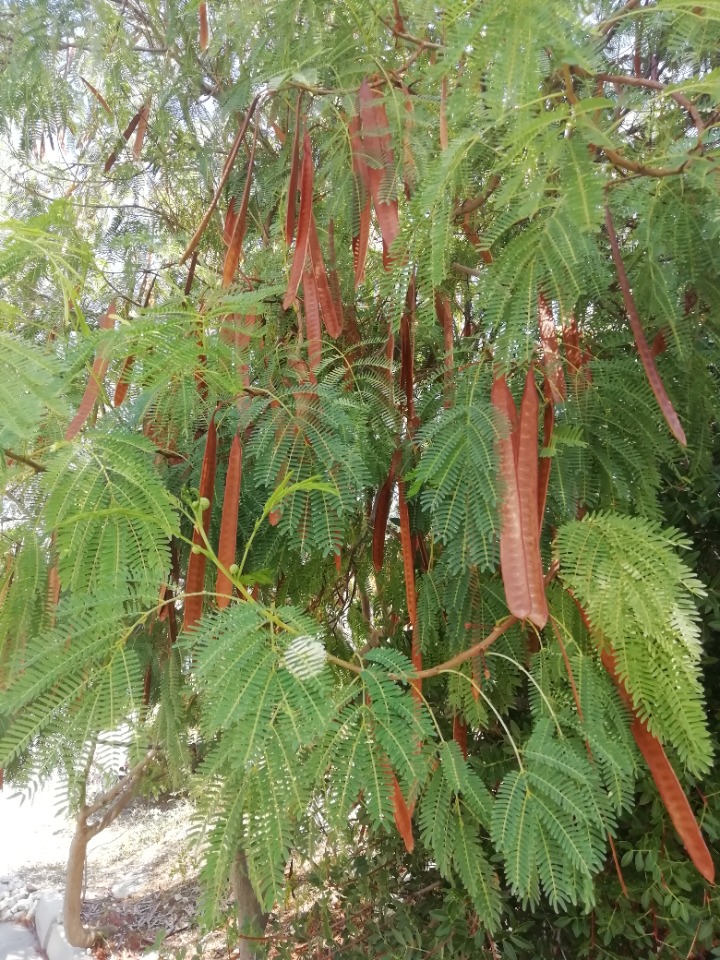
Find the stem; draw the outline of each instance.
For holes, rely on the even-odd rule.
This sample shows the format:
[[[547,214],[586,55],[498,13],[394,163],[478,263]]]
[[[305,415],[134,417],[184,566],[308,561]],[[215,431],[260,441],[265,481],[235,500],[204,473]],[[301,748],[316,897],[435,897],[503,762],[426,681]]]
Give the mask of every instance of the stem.
[[[36,472],[45,472],[47,468],[43,465],[25,456],[14,452],[6,447],[1,450],[6,457],[30,467]]]
[[[209,223],[211,217],[219,201],[223,189],[228,180],[236,157],[250,122],[255,111],[264,94],[259,92],[254,98],[247,111],[242,124],[231,147],[218,185],[209,207],[180,259],[180,265],[192,254],[198,245]]]
[[[513,738],[507,725],[499,712],[492,702],[477,683],[473,679],[458,671],[447,671],[455,674],[468,682],[478,693],[488,705],[505,732],[509,740],[516,757],[520,771],[524,771],[524,765],[518,748]]]
[[[696,107],[683,93],[676,91],[667,91],[667,85],[659,81],[643,77],[599,73],[595,75],[595,79],[620,85],[639,87],[664,92],[687,111],[700,136],[706,127]]]
[[[463,663],[483,653],[499,638],[518,622],[518,618],[510,614],[505,618],[481,641],[444,662],[433,667],[418,671],[412,675],[413,679],[425,679],[449,671]],[[327,660],[336,665],[357,674],[361,673],[362,669],[351,663],[328,654]],[[551,564],[544,579],[545,588],[557,576],[559,569],[559,564],[556,559]],[[407,680],[407,677],[395,674],[390,674],[390,678],[394,680]]]

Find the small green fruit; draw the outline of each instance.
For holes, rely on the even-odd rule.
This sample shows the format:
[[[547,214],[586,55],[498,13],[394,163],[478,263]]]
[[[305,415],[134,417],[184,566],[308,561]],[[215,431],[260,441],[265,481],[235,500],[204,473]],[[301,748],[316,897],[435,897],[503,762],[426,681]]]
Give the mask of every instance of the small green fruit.
[[[210,500],[206,497],[201,497],[199,501],[199,508],[203,511],[207,510],[210,506]]]
[[[191,550],[192,553],[197,555],[198,553],[199,555],[202,551],[202,547],[198,544],[193,544]]]
[[[229,573],[233,576],[235,576],[239,571],[239,566],[235,563],[234,563],[230,565],[229,569]]]

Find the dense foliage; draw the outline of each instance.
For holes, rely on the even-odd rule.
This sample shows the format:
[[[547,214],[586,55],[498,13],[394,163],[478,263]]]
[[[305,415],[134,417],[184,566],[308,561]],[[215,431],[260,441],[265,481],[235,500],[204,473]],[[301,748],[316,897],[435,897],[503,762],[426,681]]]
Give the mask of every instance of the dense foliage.
[[[275,939],[275,953],[401,957],[703,957],[718,954],[720,912],[710,851],[720,837],[720,785],[712,767],[720,716],[715,654],[720,626],[718,381],[720,185],[720,5],[674,0],[640,3],[481,0],[312,3],[305,0],[7,0],[0,27],[3,222],[0,226],[0,476],[4,490],[0,569],[0,762],[8,779],[25,784],[63,767],[75,798],[82,796],[88,754],[105,732],[129,723],[138,757],[152,747],[154,776],[193,792],[206,830],[205,921],[216,922],[237,850],[244,850],[254,891],[265,909],[293,915],[294,940]]]

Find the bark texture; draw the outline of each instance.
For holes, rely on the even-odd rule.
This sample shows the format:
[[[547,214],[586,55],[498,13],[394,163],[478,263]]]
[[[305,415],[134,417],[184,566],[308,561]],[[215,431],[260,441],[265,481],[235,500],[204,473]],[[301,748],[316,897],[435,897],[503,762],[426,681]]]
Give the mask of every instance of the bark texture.
[[[83,803],[78,814],[75,834],[71,843],[67,864],[63,916],[66,938],[75,947],[90,948],[114,931],[110,928],[87,928],[83,925],[81,917],[83,894],[83,883],[86,860],[87,846],[90,840],[113,822],[127,806],[132,798],[146,768],[156,754],[152,749],[142,761],[132,768],[114,787],[100,795],[91,805]]]
[[[237,904],[239,941],[238,947],[237,960],[251,960],[258,955],[258,950],[262,946],[264,933],[269,915],[263,911],[250,882],[248,875],[247,860],[243,850],[238,849],[231,871],[231,882],[235,899]]]

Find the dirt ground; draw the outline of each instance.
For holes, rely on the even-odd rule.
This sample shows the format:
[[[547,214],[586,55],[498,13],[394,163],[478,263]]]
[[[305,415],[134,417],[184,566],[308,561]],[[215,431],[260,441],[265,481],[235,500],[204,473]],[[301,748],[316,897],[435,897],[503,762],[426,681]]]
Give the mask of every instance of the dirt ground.
[[[86,923],[119,927],[118,936],[96,951],[97,960],[134,960],[154,950],[163,958],[228,957],[227,944],[222,930],[202,939],[193,922],[200,890],[197,881],[199,867],[192,830],[192,807],[182,796],[155,802],[136,800],[117,820],[91,842],[88,855],[84,915]],[[51,783],[30,802],[21,803],[7,787],[0,795],[0,874],[14,875],[43,889],[63,889],[65,864],[73,829],[72,821],[57,811],[59,788]]]

